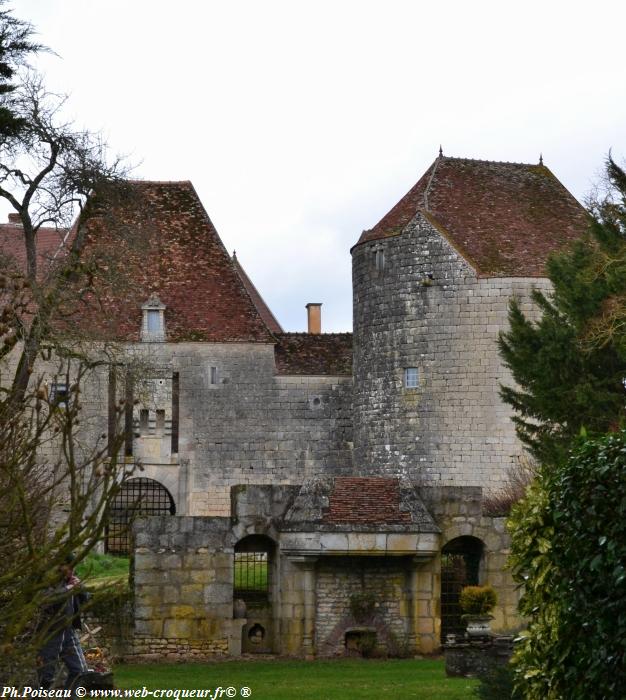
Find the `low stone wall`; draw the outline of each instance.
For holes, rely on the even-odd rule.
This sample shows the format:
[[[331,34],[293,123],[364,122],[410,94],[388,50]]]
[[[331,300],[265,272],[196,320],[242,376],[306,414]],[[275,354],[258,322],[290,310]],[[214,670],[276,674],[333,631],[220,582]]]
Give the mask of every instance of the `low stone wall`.
[[[125,656],[125,660],[140,662],[155,662],[159,661],[180,662],[202,661],[221,656],[226,656],[229,651],[229,642],[228,638],[213,640],[201,640],[170,638],[135,637],[131,648]]]
[[[513,638],[509,636],[494,637],[488,641],[448,644],[444,645],[444,652],[446,675],[456,677],[474,677],[486,674],[496,665],[506,665],[512,656],[513,648]]]

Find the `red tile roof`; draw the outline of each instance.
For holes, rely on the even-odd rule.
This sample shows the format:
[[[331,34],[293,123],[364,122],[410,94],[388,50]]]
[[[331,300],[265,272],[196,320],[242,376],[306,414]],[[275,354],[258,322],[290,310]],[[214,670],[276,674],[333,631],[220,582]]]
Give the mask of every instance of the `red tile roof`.
[[[235,253],[233,253],[232,260],[234,267],[243,283],[245,288],[261,317],[270,331],[274,333],[283,333],[282,328],[241,265]]]
[[[22,226],[14,223],[0,224],[0,253],[5,259],[6,264],[12,266],[21,271],[26,271],[26,255],[23,230]],[[42,272],[46,265],[52,262],[57,256],[63,252],[63,244],[67,234],[67,229],[59,229],[48,227],[40,227],[37,236],[38,272]]]
[[[365,477],[339,477],[334,479],[334,487],[329,497],[329,506],[324,518],[324,522],[381,524],[388,523],[411,523],[411,513],[400,510],[400,489],[398,480],[393,478]]]
[[[545,263],[550,253],[567,245],[583,234],[588,225],[587,213],[546,166],[473,160],[440,156],[435,161],[412,189],[369,231],[364,231],[357,244],[398,235],[420,211],[477,271],[480,276],[545,277]]]
[[[328,333],[320,334],[298,333],[276,333],[275,359],[278,375],[307,375],[311,376],[320,375],[339,376],[343,375],[352,376],[352,333]]]
[[[272,343],[274,339],[250,297],[243,282],[190,182],[177,182],[131,182],[130,186],[137,196],[102,216],[87,217],[88,230],[83,255],[115,260],[122,279],[101,272],[96,279],[99,301],[82,310],[79,322],[95,335],[115,340],[139,341],[142,321],[142,305],[155,293],[166,306],[165,315],[167,341],[257,342]]]

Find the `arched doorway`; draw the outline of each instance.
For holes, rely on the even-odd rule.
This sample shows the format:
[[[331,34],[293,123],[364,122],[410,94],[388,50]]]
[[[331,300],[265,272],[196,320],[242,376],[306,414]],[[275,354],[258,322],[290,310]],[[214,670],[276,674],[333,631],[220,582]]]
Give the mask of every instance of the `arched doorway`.
[[[128,555],[130,551],[130,527],[134,518],[140,515],[175,515],[176,510],[174,500],[168,490],[157,481],[147,478],[133,478],[125,481],[114,500],[110,511],[105,540],[105,549],[107,553],[118,555]]]
[[[480,539],[469,536],[464,536],[453,539],[442,548],[441,569],[441,641],[445,641],[447,634],[463,634],[465,626],[461,618],[462,612],[459,605],[459,595],[464,586],[479,584],[480,565],[484,547]]]
[[[268,653],[273,651],[274,624],[273,605],[273,593],[275,554],[275,544],[269,537],[261,535],[249,535],[235,545],[234,564],[233,598],[243,600],[246,605],[246,613],[247,623],[242,631],[242,651],[249,653]]]

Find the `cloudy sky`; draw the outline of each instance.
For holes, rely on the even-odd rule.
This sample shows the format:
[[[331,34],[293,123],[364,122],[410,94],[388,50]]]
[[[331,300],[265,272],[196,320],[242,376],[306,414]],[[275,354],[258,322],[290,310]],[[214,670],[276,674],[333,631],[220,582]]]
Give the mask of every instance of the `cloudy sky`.
[[[305,330],[305,303],[323,302],[323,326],[326,331],[351,330],[350,248],[364,229],[371,228],[417,180],[436,155],[441,142],[445,155],[534,163],[542,151],[545,163],[581,201],[598,179],[609,148],[620,161],[625,156],[626,90],[623,50],[626,4],[620,0],[516,2],[458,1],[278,0],[13,0],[14,14],[35,24],[41,41],[58,53],[36,61],[54,90],[71,93],[70,109],[78,124],[103,131],[112,147],[138,163],[135,176],[147,179],[191,179],[229,251],[233,249],[286,330]]]

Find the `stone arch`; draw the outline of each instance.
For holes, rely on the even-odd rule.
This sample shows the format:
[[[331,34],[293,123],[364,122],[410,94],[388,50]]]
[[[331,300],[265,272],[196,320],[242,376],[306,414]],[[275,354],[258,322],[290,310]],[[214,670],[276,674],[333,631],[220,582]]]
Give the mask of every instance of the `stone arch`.
[[[143,477],[138,477],[125,480],[114,500],[111,507],[105,534],[105,551],[110,554],[121,555],[129,555],[131,546],[130,541],[130,529],[132,522],[137,516],[152,515],[176,515],[176,509],[175,502],[169,490],[156,480]]]
[[[441,639],[445,642],[447,634],[461,634],[464,630],[459,603],[459,596],[463,587],[469,585],[477,585],[481,583],[485,549],[485,543],[480,539],[472,535],[461,535],[450,540],[444,545],[441,551]]]

